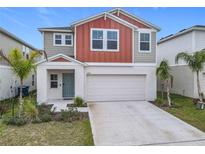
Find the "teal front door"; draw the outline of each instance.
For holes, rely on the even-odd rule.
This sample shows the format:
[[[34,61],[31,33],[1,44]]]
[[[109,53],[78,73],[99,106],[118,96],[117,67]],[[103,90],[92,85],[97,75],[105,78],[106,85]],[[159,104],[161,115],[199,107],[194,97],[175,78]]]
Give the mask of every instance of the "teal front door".
[[[63,73],[63,98],[66,99],[73,98],[74,96],[74,73]]]

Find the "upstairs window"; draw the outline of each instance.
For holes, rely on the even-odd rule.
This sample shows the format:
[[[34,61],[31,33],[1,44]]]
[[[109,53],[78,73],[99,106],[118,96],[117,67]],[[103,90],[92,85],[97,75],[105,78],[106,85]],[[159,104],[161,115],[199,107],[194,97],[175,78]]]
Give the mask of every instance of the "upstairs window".
[[[119,30],[113,29],[91,29],[91,50],[94,51],[119,51]]]
[[[117,31],[107,31],[107,49],[116,50],[117,50],[118,46],[117,48],[118,45],[118,42]]]
[[[140,43],[140,52],[151,52],[150,47],[150,33],[140,33],[140,40],[139,38],[140,42],[139,45]]]
[[[55,33],[53,37],[54,41],[53,39],[54,45],[55,46],[73,46],[73,34],[59,33]]]
[[[60,34],[56,34],[55,37],[55,45],[61,45],[62,43],[62,35]]]
[[[93,30],[92,33],[92,48],[95,49],[102,49],[103,51],[103,30]]]
[[[72,45],[73,44],[72,41],[72,34],[66,34],[65,37],[65,45]]]

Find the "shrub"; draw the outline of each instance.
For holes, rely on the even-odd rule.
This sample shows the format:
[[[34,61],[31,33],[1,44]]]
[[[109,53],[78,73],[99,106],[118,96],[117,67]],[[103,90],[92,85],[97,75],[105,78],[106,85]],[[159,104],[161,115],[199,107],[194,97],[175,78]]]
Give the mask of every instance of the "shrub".
[[[164,103],[163,99],[157,98],[156,100],[155,98],[155,103],[160,106],[164,104]]]
[[[77,107],[82,107],[84,103],[84,100],[80,97],[78,96],[74,98],[74,106]]]
[[[79,119],[79,111],[78,113],[77,108],[71,107],[70,107],[66,110],[61,110],[60,119],[64,121],[68,121],[71,122],[71,121]]]
[[[1,118],[3,114],[6,113],[8,109],[8,105],[5,104],[5,102],[0,102],[0,116]]]
[[[38,111],[34,103],[29,99],[25,99],[23,105],[24,113],[26,117],[32,121],[33,120],[37,119],[38,117]]]
[[[51,114],[51,109],[53,105],[52,104],[50,105],[45,104],[41,104],[37,106],[39,114],[40,115],[42,115],[46,113]]]
[[[40,116],[40,120],[43,122],[48,122],[52,120],[51,114],[45,113],[44,114]]]
[[[24,125],[29,121],[24,117],[13,117],[15,118],[11,117],[5,117],[7,116],[3,117],[3,123],[7,125],[13,125],[20,126]]]

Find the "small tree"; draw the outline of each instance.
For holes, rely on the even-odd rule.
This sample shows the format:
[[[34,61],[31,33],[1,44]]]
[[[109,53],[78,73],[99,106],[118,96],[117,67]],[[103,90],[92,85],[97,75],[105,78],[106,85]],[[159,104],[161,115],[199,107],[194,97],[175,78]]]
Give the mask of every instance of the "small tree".
[[[186,52],[184,52],[178,53],[176,57],[175,58],[176,63],[178,63],[179,59],[180,59],[184,60],[192,71],[192,72],[196,72],[197,78],[197,85],[199,98],[202,103],[203,101],[203,95],[201,91],[201,88],[199,78],[199,72],[203,70],[204,66],[205,58],[205,49],[203,49],[203,50],[192,53],[194,54],[190,54]]]
[[[2,59],[6,61],[9,65],[14,73],[19,77],[20,83],[20,88],[19,105],[19,116],[21,115],[23,107],[22,92],[22,88],[24,79],[26,79],[32,71],[33,69],[34,71],[36,67],[35,64],[35,58],[39,57],[40,55],[40,53],[35,51],[30,52],[28,59],[24,57],[22,52],[19,49],[15,48],[16,49],[12,49],[9,53],[8,56],[4,55],[3,51],[1,49],[0,52],[0,59]]]
[[[170,70],[170,68],[167,60],[162,60],[160,64],[156,71],[156,74],[161,81],[164,82],[164,86],[166,86],[167,95],[168,105],[169,106],[171,106],[170,91],[171,76],[169,72]],[[164,89],[163,87],[162,91]]]

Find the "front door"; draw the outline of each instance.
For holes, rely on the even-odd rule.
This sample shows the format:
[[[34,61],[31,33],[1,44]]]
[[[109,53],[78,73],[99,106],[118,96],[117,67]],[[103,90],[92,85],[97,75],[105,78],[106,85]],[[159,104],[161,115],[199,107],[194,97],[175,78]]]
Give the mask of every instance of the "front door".
[[[63,98],[66,99],[73,98],[74,96],[74,73],[63,73]]]

